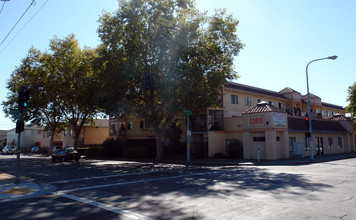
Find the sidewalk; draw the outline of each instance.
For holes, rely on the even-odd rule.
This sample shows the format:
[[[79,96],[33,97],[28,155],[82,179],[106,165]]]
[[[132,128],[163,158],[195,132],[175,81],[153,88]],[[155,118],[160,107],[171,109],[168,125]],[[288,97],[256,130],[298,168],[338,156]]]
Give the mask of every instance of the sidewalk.
[[[314,156],[314,160],[312,160],[308,157],[296,159],[290,159],[276,160],[272,161],[262,160],[259,162],[256,160],[232,159],[217,159],[213,158],[209,159],[192,159],[189,163],[185,160],[174,160],[176,159],[168,160],[163,160],[162,163],[173,164],[191,165],[204,166],[257,166],[286,165],[303,165],[308,164],[325,162],[345,159],[352,158],[356,158],[356,151],[351,153],[347,153],[330,155]]]
[[[184,160],[165,160],[159,163],[174,164],[204,166],[273,166],[278,165],[282,166],[291,165],[302,165],[314,163],[319,163],[352,158],[356,158],[356,153],[354,152],[352,153],[331,155],[315,156],[313,162],[310,158],[294,159],[283,160],[269,161],[260,161],[260,162],[248,160],[220,159],[192,159],[189,163]],[[46,194],[55,190],[57,190],[55,186],[48,185],[46,184],[38,185],[32,182],[21,180],[17,185],[15,182],[15,176],[0,172],[0,203],[5,202],[18,200]],[[143,162],[155,162],[153,161],[140,161]]]
[[[20,180],[20,183],[15,183],[16,177],[12,175],[0,172],[0,203],[5,202],[13,201],[45,194],[56,189],[55,188],[54,186],[44,185],[39,186],[35,183],[28,181]]]

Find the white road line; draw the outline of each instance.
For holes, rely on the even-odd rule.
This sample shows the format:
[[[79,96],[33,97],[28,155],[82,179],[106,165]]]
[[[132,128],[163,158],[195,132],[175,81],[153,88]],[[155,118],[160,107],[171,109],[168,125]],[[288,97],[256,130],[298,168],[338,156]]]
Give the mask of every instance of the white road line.
[[[116,207],[108,205],[104,203],[99,202],[85,198],[72,195],[71,195],[64,193],[56,192],[58,193],[53,193],[53,194],[61,196],[67,198],[84,203],[101,208],[118,214],[129,218],[135,220],[150,220],[151,218],[126,210],[120,209]]]
[[[101,176],[89,177],[82,178],[78,179],[65,180],[59,181],[49,182],[46,184],[53,184],[66,183],[82,181],[96,179],[100,179],[116,177],[125,176],[133,175],[146,174],[158,172],[163,172],[161,171],[147,171],[149,172],[132,173],[128,173],[112,175]]]
[[[193,176],[209,174],[216,173],[219,171],[213,171],[211,172],[205,172],[197,173],[185,174],[176,176],[164,177],[153,178],[149,179],[137,180],[133,181],[123,182],[108,184],[93,186],[84,187],[80,188],[64,190],[58,191],[58,193],[65,193],[77,191],[84,190],[99,188],[103,188],[107,187],[124,185],[131,184],[141,183],[155,181],[162,180],[173,179],[177,178]]]

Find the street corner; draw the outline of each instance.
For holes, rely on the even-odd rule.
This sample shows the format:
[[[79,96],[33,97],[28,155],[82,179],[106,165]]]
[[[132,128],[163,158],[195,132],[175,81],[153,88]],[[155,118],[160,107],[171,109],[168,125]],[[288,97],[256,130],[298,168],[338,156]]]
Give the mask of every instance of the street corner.
[[[17,199],[29,197],[34,195],[40,191],[40,187],[35,183],[26,181],[22,181],[19,183],[14,183],[15,181],[15,177],[11,175],[4,173],[0,173],[0,203],[3,202]]]
[[[13,182],[15,179],[16,178],[12,175],[0,172],[0,185],[2,185],[2,183]]]

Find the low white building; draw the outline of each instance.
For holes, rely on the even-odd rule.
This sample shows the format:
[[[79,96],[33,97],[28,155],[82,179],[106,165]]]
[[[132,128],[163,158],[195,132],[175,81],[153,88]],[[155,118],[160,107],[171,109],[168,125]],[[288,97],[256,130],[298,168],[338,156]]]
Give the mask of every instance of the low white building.
[[[44,128],[39,127],[35,125],[30,124],[25,126],[24,130],[21,134],[21,138],[20,142],[21,144],[20,148],[25,152],[30,150],[33,146],[48,147],[49,147],[50,141],[50,133],[45,131]],[[14,129],[8,130],[7,133],[7,145],[10,146],[15,146],[16,148],[18,141],[18,133],[15,132],[15,127]]]

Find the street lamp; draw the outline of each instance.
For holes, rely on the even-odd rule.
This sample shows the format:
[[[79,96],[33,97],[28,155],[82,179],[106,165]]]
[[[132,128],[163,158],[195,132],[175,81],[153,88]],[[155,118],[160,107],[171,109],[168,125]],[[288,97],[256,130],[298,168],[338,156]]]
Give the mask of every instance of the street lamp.
[[[314,160],[313,144],[312,131],[311,115],[310,102],[309,88],[308,77],[308,67],[310,63],[317,61],[328,59],[334,60],[337,59],[337,56],[331,56],[327,57],[318,59],[312,60],[307,64],[306,69],[306,76],[307,88],[308,106],[308,111],[309,123],[310,141],[311,159],[312,160]]]

